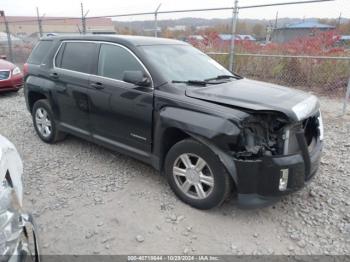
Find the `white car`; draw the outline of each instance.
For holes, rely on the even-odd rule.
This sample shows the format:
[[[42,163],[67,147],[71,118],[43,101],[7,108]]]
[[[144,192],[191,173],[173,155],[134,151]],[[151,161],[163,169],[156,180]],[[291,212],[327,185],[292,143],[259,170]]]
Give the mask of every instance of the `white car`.
[[[5,138],[0,135],[0,261],[31,261],[36,262],[40,261],[39,251],[37,237],[34,223],[31,215],[24,213],[22,208],[23,202],[23,190],[22,181],[23,165],[20,157],[14,145]]]

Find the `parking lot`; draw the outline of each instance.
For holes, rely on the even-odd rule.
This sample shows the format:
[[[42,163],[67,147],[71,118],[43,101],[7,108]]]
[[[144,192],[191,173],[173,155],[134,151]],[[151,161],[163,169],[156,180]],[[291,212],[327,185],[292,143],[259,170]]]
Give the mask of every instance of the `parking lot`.
[[[208,211],[199,211],[180,202],[171,191],[164,178],[151,168],[133,159],[113,152],[85,141],[70,136],[64,141],[54,145],[49,145],[40,141],[33,129],[31,118],[25,107],[23,92],[17,94],[0,94],[0,133],[13,142],[21,155],[24,165],[25,207],[33,213],[38,225],[43,254],[295,254],[350,254],[350,113],[343,117],[338,116],[342,104],[341,100],[321,98],[321,102],[325,126],[325,146],[321,168],[317,177],[304,189],[267,208],[254,210],[239,210],[232,199],[219,208]]]

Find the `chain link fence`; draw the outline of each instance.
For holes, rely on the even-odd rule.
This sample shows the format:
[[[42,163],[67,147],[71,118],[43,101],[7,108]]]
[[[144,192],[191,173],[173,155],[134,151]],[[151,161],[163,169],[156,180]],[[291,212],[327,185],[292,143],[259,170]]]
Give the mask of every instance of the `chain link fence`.
[[[344,107],[340,109],[342,114],[346,114],[347,105],[350,101],[349,97],[350,87],[350,57],[336,57],[314,56],[300,56],[261,54],[236,53],[234,60],[234,72],[235,72],[245,77],[261,81],[265,81],[299,89],[335,99],[344,99]],[[24,64],[36,42],[36,38],[31,40],[13,44],[13,50],[14,62],[20,66]],[[205,52],[210,56],[221,64],[228,68],[229,64],[229,53],[221,52]],[[0,45],[0,54],[8,57],[8,49],[6,45]]]
[[[131,34],[175,38],[186,41],[203,51],[227,68],[233,64],[233,71],[247,78],[274,83],[307,91],[338,100],[344,100],[344,107],[338,110],[345,115],[350,94],[350,46],[338,48],[335,35],[327,34],[313,35],[313,40],[309,37],[293,43],[281,44],[272,43],[268,40],[252,41],[238,38],[232,27],[227,28],[224,41],[222,38],[223,32],[216,29],[210,30],[206,28],[181,34],[172,32],[166,27],[162,26],[162,21],[158,16],[162,14],[194,12],[201,9],[193,10],[159,11],[159,6],[155,12],[135,14],[122,14],[113,16],[116,20],[120,17],[130,17],[133,22],[135,17],[148,17],[148,27],[152,29],[138,31],[130,25],[115,24],[115,32],[123,34]],[[12,38],[12,52],[14,62],[19,65],[23,65],[42,32],[28,36],[13,35],[9,32]],[[0,55],[10,56],[9,49],[6,41],[0,41]],[[237,11],[234,7],[225,7],[227,8],[202,9],[206,12],[213,11],[226,11],[233,12],[233,18]],[[39,18],[37,27],[45,30],[44,18]],[[83,15],[81,21],[77,18],[76,23],[86,23],[90,18]],[[230,58],[233,43],[234,47],[234,59]],[[6,38],[6,33],[4,33],[3,38]],[[255,8],[255,6],[248,7],[247,8]],[[309,51],[311,45],[313,50]],[[151,21],[154,15],[155,20]]]
[[[314,56],[303,56],[248,54],[236,53],[235,58],[234,71],[243,76],[254,79],[278,84],[296,88],[322,95],[335,98],[343,98],[346,93],[349,82],[350,70],[350,57],[336,57]],[[225,65],[228,65],[229,53],[208,52],[208,54],[216,60]]]
[[[13,62],[18,65],[21,66],[25,63],[37,41],[40,39],[38,38],[34,39],[32,40],[34,41],[23,41],[19,43],[12,44]],[[8,46],[5,44],[0,44],[0,55],[4,55],[8,60],[10,56]]]

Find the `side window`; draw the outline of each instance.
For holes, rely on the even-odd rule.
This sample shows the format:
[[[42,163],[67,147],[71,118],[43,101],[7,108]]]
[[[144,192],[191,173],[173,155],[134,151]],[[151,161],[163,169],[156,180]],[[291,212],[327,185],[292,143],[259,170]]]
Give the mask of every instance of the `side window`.
[[[108,44],[102,44],[100,50],[98,66],[98,75],[118,80],[123,80],[123,75],[125,71],[144,71],[143,67],[135,57],[128,51],[126,49],[119,46]]]
[[[65,45],[65,44],[64,42],[61,46],[60,44],[60,47],[54,61],[56,67],[61,67],[62,57],[64,51]]]
[[[65,44],[63,53],[60,59],[61,68],[80,72],[85,73],[90,73],[90,69],[92,64],[96,47],[96,43],[85,42],[87,43],[79,42],[67,42]],[[57,63],[58,61],[54,62]],[[63,48],[63,46],[60,47]]]
[[[52,46],[53,41],[47,40],[42,40],[41,42],[40,40],[33,50],[30,56],[29,57],[27,62],[30,64],[40,65],[48,54]]]

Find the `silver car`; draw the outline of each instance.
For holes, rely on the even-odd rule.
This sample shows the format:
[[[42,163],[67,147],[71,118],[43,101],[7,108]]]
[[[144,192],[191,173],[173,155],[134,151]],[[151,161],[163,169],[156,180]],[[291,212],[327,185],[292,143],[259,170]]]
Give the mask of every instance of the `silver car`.
[[[23,190],[22,181],[23,165],[20,157],[14,145],[5,138],[0,135],[0,261],[31,261],[36,262],[40,261],[38,243],[35,226],[31,215],[24,213],[22,208],[23,202]]]

